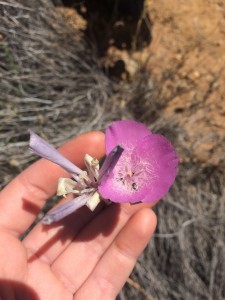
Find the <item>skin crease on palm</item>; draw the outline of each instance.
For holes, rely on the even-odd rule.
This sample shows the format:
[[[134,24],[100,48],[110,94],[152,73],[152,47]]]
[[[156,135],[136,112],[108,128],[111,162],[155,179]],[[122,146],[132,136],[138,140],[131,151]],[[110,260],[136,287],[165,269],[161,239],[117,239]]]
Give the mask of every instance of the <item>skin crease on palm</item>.
[[[58,178],[69,176],[62,168],[44,159],[40,159],[24,171],[18,176],[1,191],[0,198],[0,299],[7,300],[15,299],[28,300],[38,300],[101,299],[114,299],[124,285],[136,262],[137,258],[150,240],[156,225],[156,216],[150,208],[153,204],[149,203],[133,205],[127,204],[112,204],[108,206],[99,205],[94,213],[84,207],[61,221],[49,226],[38,223],[21,243],[19,236],[30,226],[49,197],[55,194]],[[86,153],[99,159],[104,155],[104,134],[100,132],[90,132],[79,136],[60,147],[60,152],[82,169],[84,167],[83,158]],[[60,204],[67,200],[63,199]]]

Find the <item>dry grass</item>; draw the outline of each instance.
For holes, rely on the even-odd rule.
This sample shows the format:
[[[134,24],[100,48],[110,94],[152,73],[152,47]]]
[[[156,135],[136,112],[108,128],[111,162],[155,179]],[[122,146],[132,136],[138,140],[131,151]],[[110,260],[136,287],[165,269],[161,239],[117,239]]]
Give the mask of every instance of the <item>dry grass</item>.
[[[2,185],[6,182],[33,159],[27,149],[28,134],[27,129],[31,127],[44,137],[48,138],[53,144],[58,145],[75,135],[91,129],[103,129],[107,123],[116,118],[121,117],[120,108],[114,101],[108,101],[112,96],[115,87],[101,72],[97,61],[94,57],[94,49],[90,50],[90,45],[83,44],[76,39],[76,33],[64,25],[59,15],[53,12],[53,7],[49,7],[51,2],[45,1],[36,14],[36,8],[22,0],[19,5],[16,1],[0,2],[0,31],[1,35],[0,46],[0,114],[1,118],[0,129],[0,162],[1,166],[0,175]]]

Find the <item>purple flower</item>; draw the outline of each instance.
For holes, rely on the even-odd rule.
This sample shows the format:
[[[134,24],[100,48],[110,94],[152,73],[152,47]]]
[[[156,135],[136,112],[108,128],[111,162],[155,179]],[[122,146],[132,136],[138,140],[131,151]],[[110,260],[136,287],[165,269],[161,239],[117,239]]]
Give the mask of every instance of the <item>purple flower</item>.
[[[32,131],[30,131],[30,149],[37,154],[59,165],[71,174],[72,179],[68,178],[59,178],[57,195],[61,196],[65,196],[72,193],[76,195],[74,199],[62,205],[58,208],[46,214],[42,221],[45,224],[50,224],[59,220],[72,213],[82,206],[86,205],[93,211],[101,200],[115,202],[128,202],[132,203],[139,202],[149,202],[158,200],[167,193],[174,181],[177,173],[178,158],[174,149],[170,142],[162,136],[157,134],[152,134],[150,130],[143,124],[133,121],[125,120],[127,121],[116,121],[106,129],[106,158],[101,168],[99,170],[99,161],[86,153],[84,159],[86,167],[86,172],[80,169],[60,154],[56,149],[41,138]]]
[[[108,177],[107,177],[100,183],[99,190],[100,195],[105,199],[109,199],[113,202],[128,202],[132,203],[139,202],[152,202],[158,200],[166,194],[173,183],[175,179],[177,172],[178,159],[175,150],[170,142],[164,136],[157,134],[152,134],[150,130],[143,124],[134,121],[127,120],[123,121],[117,121],[107,128],[106,133],[106,154],[110,153],[114,146],[119,144],[125,149],[115,167]]]

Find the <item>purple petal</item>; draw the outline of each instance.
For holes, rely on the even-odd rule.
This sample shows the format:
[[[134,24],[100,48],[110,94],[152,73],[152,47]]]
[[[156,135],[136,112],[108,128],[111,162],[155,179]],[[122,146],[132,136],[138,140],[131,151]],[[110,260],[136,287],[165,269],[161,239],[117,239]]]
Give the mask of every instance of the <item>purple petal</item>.
[[[106,154],[107,154],[115,147],[119,144],[123,146],[125,149],[132,148],[141,140],[146,136],[151,134],[151,131],[143,124],[135,121],[129,120],[124,120],[120,121],[116,121],[111,124],[106,130]]]
[[[118,161],[122,154],[124,150],[120,145],[117,145],[107,156],[100,170],[99,175],[98,181],[99,183],[107,177],[111,173]]]
[[[138,144],[132,154],[132,160],[136,165],[140,164],[140,161],[144,161],[146,165],[142,167],[146,170],[143,175],[147,177],[145,179],[141,176],[139,180],[143,180],[143,189],[145,189],[145,196],[142,200],[142,202],[152,202],[160,199],[167,193],[174,182],[177,174],[178,158],[175,150],[171,143],[167,139],[161,135],[153,134],[148,136],[143,139],[142,143]]]
[[[82,170],[76,166],[61,154],[52,146],[31,130],[30,131],[30,141],[29,146],[32,151],[38,155],[53,162],[57,164],[63,168],[72,175],[79,174],[83,171]]]
[[[99,188],[99,192],[104,199],[109,199],[113,202],[129,202],[133,203],[141,201],[144,202],[152,202],[158,200],[167,193],[170,187],[174,181],[177,173],[177,169],[178,159],[175,150],[169,141],[160,135],[151,134],[143,138],[132,151],[125,150],[110,176],[106,180],[102,182]]]
[[[82,195],[62,205],[56,209],[46,214],[42,220],[42,223],[46,225],[49,225],[60,220],[76,211],[76,210],[85,205],[87,201],[90,197],[89,195]]]

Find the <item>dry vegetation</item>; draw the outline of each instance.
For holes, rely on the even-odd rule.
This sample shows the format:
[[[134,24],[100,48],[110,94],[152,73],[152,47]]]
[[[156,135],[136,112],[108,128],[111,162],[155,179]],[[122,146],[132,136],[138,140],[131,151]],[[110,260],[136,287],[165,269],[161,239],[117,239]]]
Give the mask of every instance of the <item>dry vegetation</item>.
[[[122,15],[116,10],[108,23],[111,29],[104,27],[104,22],[109,20],[109,13],[104,5],[98,6],[98,1],[84,1],[87,10],[76,5],[77,10],[61,8],[55,8],[53,4],[62,4],[61,0],[21,1],[9,0],[0,2],[0,182],[2,187],[32,161],[33,157],[27,150],[28,130],[30,126],[57,146],[75,135],[90,129],[103,129],[111,120],[127,117],[143,121],[156,131],[165,134],[177,147],[181,161],[179,173],[176,183],[169,194],[155,208],[158,218],[158,226],[154,237],[139,260],[130,278],[118,297],[122,299],[225,299],[225,225],[224,126],[225,30],[225,6],[223,1],[187,1],[174,0],[172,6],[166,1],[139,1],[140,13],[130,18],[131,11]],[[118,1],[106,0],[108,5]],[[77,12],[83,16],[78,19]],[[99,33],[100,27],[105,29]]]

